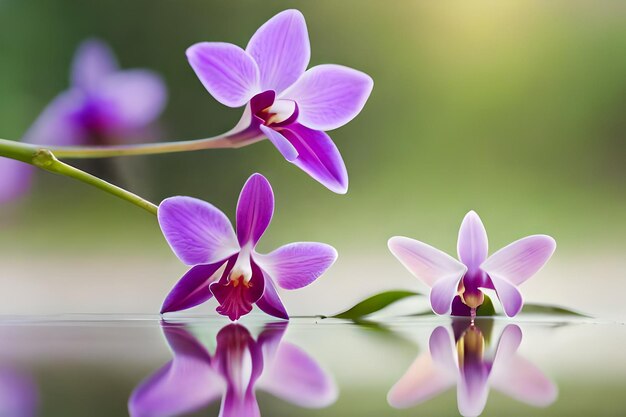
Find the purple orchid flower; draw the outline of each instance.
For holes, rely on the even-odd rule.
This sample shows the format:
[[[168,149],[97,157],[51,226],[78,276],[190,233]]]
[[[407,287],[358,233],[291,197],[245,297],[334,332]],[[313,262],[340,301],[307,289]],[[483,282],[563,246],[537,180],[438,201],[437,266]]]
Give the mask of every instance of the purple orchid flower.
[[[404,409],[420,404],[436,396],[452,387],[457,386],[457,403],[460,414],[467,417],[481,415],[486,405],[490,386],[519,401],[538,407],[546,407],[556,400],[558,393],[557,387],[534,365],[516,353],[522,340],[522,331],[517,325],[509,324],[502,332],[493,350],[485,343],[489,338],[484,336],[479,323],[475,325],[465,325],[457,338],[444,327],[439,326],[432,332],[429,343],[429,353],[421,354],[388,393],[388,402],[392,407]]]
[[[219,303],[217,312],[228,317],[233,321],[250,312],[254,303],[267,314],[288,320],[288,315],[277,291],[276,286],[289,290],[298,289],[310,284],[327,270],[336,261],[337,253],[333,247],[322,243],[304,242],[287,244],[268,254],[257,254],[255,247],[272,219],[274,208],[274,198],[271,186],[265,177],[254,173],[247,181],[240,194],[236,214],[236,235],[225,214],[209,203],[189,197],[171,197],[161,203],[158,210],[158,220],[165,237],[174,252],[184,264],[193,266],[174,287],[164,301],[161,313],[183,310],[199,305],[214,296]]]
[[[281,340],[287,326],[283,324],[268,325],[255,341],[248,330],[241,325],[231,324],[224,327],[217,335],[217,346],[213,355],[182,325],[164,324],[163,331],[174,355],[173,360],[142,382],[132,393],[129,402],[130,417],[169,417],[188,413],[202,409],[222,397],[219,417],[260,417],[260,411],[256,398],[256,391],[260,389],[303,408],[323,408],[333,403],[338,395],[338,390],[331,376],[322,369],[313,358],[297,347]]]
[[[335,193],[347,193],[348,179],[345,165],[337,148],[325,131],[341,127],[358,115],[364,106],[373,88],[373,81],[369,76],[359,71],[339,65],[320,65],[306,70],[310,59],[310,46],[306,24],[303,16],[298,10],[287,10],[278,14],[260,27],[250,40],[245,50],[233,44],[217,42],[204,42],[193,45],[186,51],[189,62],[208,92],[219,102],[230,107],[246,106],[242,119],[229,135],[241,145],[252,143],[266,137],[273,143],[284,157]]]
[[[151,71],[142,69],[120,70],[113,54],[107,45],[98,40],[87,40],[80,45],[75,55],[72,67],[70,89],[60,94],[49,104],[22,139],[26,142],[41,145],[77,146],[82,145],[107,145],[120,143],[131,137],[138,138],[163,110],[167,96],[166,88],[161,78]],[[29,189],[33,170],[28,164],[0,157],[0,203],[17,198]]]
[[[6,367],[0,368],[0,416],[23,417],[34,417],[37,411],[39,399],[38,389],[34,381],[30,376],[12,368]]]
[[[477,213],[470,211],[464,218],[459,231],[457,247],[460,262],[443,252],[422,242],[405,237],[396,236],[391,238],[388,243],[389,249],[400,262],[415,276],[431,287],[430,298],[432,308],[435,313],[468,316],[483,303],[484,295],[480,288],[495,290],[506,315],[510,317],[515,316],[522,309],[523,299],[517,287],[542,268],[552,255],[556,248],[556,242],[552,237],[545,235],[533,235],[517,240],[488,257],[488,241],[485,229]]]

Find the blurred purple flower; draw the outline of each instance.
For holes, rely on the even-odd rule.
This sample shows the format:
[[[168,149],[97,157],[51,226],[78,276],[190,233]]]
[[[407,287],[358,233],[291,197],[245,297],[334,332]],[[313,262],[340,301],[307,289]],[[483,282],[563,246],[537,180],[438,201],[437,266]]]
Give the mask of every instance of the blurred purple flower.
[[[471,211],[465,216],[459,231],[457,247],[460,262],[443,252],[422,242],[405,237],[396,236],[391,238],[388,243],[389,249],[404,266],[415,276],[431,287],[430,300],[434,312],[438,314],[468,315],[483,303],[484,297],[481,288],[494,289],[508,317],[514,316],[522,309],[523,299],[517,287],[542,268],[552,255],[556,247],[556,242],[552,237],[545,235],[534,235],[517,240],[488,257],[488,241],[485,229],[477,213]]]
[[[253,174],[247,181],[240,194],[236,212],[236,235],[226,215],[209,203],[189,197],[171,197],[161,203],[158,210],[158,218],[163,234],[174,252],[183,263],[193,266],[174,287],[164,301],[161,313],[183,310],[200,304],[214,296],[219,303],[218,312],[234,321],[250,312],[254,303],[266,313],[279,318],[288,319],[288,315],[276,290],[276,286],[289,290],[301,288],[310,284],[327,270],[338,257],[334,248],[326,244],[311,242],[290,243],[266,255],[257,253],[255,247],[272,219],[274,208],[274,196],[269,182],[261,174]]]
[[[3,367],[0,371],[0,416],[15,417],[35,417],[39,400],[37,387],[31,377],[23,373],[10,368]]]
[[[422,403],[457,385],[457,403],[460,414],[467,417],[480,415],[486,404],[489,392],[489,386],[519,401],[538,407],[546,407],[555,401],[558,395],[557,388],[537,367],[516,353],[522,339],[521,329],[516,325],[509,325],[503,330],[493,350],[488,344],[489,336],[483,335],[480,322],[475,325],[464,325],[456,338],[444,326],[437,327],[431,334],[429,345],[429,352],[419,356],[395,385],[390,390],[387,398],[390,405],[396,408],[408,408]]]
[[[322,408],[330,405],[337,399],[338,391],[332,377],[319,366],[316,361],[297,347],[281,340],[287,325],[280,324],[268,325],[255,341],[247,329],[241,325],[231,324],[221,329],[216,338],[217,345],[213,356],[183,325],[163,324],[163,331],[174,355],[173,360],[142,382],[132,393],[129,402],[130,417],[166,417],[184,414],[202,409],[218,399],[222,399],[219,417],[260,417],[260,412],[256,397],[256,389],[264,390],[279,398],[304,408]]]
[[[357,116],[364,106],[373,88],[373,81],[369,76],[359,71],[339,65],[318,65],[306,71],[310,58],[310,46],[306,24],[303,16],[298,10],[286,10],[275,16],[259,28],[250,40],[245,50],[233,44],[217,42],[204,42],[193,45],[186,51],[189,62],[208,92],[219,102],[230,107],[246,106],[243,118],[230,134],[245,144],[267,137],[288,161],[293,163],[332,191],[343,194],[348,190],[348,179],[346,169],[340,154],[332,140],[324,131],[335,129],[344,125]]]
[[[151,71],[142,69],[120,70],[112,52],[106,44],[98,40],[87,40],[80,45],[75,55],[72,67],[70,89],[57,96],[45,109],[25,135],[23,141],[40,145],[76,146],[81,145],[107,145],[120,143],[131,137],[137,139],[162,111],[165,105],[167,94],[164,83],[159,76]],[[14,199],[28,190],[33,170],[28,164],[0,157],[0,203]]]

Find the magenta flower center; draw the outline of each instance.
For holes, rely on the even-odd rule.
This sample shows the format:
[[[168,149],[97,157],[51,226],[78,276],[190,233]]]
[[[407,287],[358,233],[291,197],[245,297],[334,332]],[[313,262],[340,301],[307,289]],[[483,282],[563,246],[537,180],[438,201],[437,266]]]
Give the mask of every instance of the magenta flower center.
[[[479,270],[468,270],[459,283],[457,291],[464,304],[471,308],[478,308],[484,301],[484,295],[480,288],[493,288],[489,277],[483,270],[477,269]]]

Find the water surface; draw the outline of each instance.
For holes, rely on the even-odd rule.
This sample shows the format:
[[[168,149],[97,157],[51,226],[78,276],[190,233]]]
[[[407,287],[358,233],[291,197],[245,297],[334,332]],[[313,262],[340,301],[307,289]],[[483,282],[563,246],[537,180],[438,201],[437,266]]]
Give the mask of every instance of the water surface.
[[[359,324],[330,319],[296,318],[289,323],[269,322],[255,316],[234,325],[217,318],[197,317],[165,321],[153,316],[59,316],[50,318],[26,317],[5,317],[0,328],[0,416],[218,416],[221,408],[222,416],[360,416],[543,415],[547,416],[598,415],[623,415],[626,411],[626,365],[622,350],[626,343],[626,329],[623,324],[586,319],[523,317],[518,320],[478,320],[473,326],[467,321],[428,317]]]

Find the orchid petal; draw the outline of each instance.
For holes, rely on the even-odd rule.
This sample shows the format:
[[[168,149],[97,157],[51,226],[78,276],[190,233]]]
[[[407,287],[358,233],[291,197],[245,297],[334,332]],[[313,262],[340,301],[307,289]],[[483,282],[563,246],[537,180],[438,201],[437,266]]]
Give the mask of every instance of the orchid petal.
[[[24,135],[23,140],[25,142],[40,145],[47,145],[70,146],[81,145],[85,141],[86,137],[79,122],[78,116],[84,105],[85,97],[81,92],[75,90],[71,90],[57,96],[43,111]]]
[[[72,85],[87,91],[92,90],[99,87],[100,83],[108,76],[113,73],[119,68],[115,57],[110,47],[105,43],[96,39],[90,39],[81,43],[76,52],[73,60],[71,77]]]
[[[15,369],[9,368],[4,365],[0,370],[0,396],[2,400],[0,403],[0,416],[13,417],[35,417],[38,413],[39,394],[37,386],[31,376]]]
[[[454,350],[454,343],[448,330],[444,326],[439,326],[433,330],[429,340],[429,349],[433,360],[441,369],[446,371],[448,374],[456,376],[458,372],[458,368],[456,352]]]
[[[490,278],[493,284],[494,288],[506,315],[512,317],[519,313],[523,305],[523,299],[521,294],[517,287],[506,279],[490,273]]]
[[[255,392],[251,389],[240,395],[231,391],[227,391],[223,399],[218,417],[259,417],[261,416]]]
[[[443,315],[451,313],[452,303],[458,291],[458,286],[462,276],[448,276],[437,281],[433,286],[430,293],[430,300],[433,311],[437,314]]]
[[[324,371],[315,360],[299,348],[289,343],[284,342],[279,345],[275,354],[275,359],[270,366],[266,368],[263,375],[258,383],[258,387],[283,400],[304,408],[321,408],[326,407],[335,402],[338,396],[338,389],[330,374]]]
[[[398,259],[407,270],[431,288],[438,282],[447,278],[455,278],[460,280],[466,271],[466,267],[455,259],[443,252],[431,246],[419,241],[405,237],[397,236],[389,239],[388,246],[393,255]]]
[[[455,375],[451,375],[437,367],[430,355],[426,354],[422,354],[415,360],[403,375],[390,390],[387,396],[387,401],[392,407],[402,409],[411,407],[422,403],[436,396],[452,387],[456,383]]]
[[[360,113],[369,97],[373,87],[373,79],[364,73],[344,66],[327,64],[317,66],[307,70],[297,82],[280,95],[280,99],[290,99],[296,101],[299,109],[298,121],[303,125],[315,130],[331,130],[345,125]]]
[[[298,152],[294,146],[279,132],[274,130],[271,128],[264,125],[260,125],[261,130],[279,151],[287,161],[292,162],[298,157]]]
[[[165,106],[167,95],[165,84],[161,77],[152,71],[138,69],[118,72],[106,78],[100,85],[96,93],[99,99],[108,106],[114,118],[118,128],[130,129],[143,127],[152,122],[160,115]]]
[[[257,338],[257,343],[261,348],[264,366],[266,368],[271,367],[276,357],[276,353],[288,326],[288,322],[282,322],[272,322],[265,325],[262,331]]]
[[[236,219],[237,236],[239,243],[242,247],[248,244],[256,245],[271,221],[274,209],[274,195],[270,184],[266,178],[260,174],[252,174],[248,179],[243,187],[237,204]]]
[[[486,231],[480,218],[476,212],[470,211],[464,218],[459,231],[457,245],[457,249],[459,258],[468,268],[471,271],[477,270],[487,257],[488,253],[488,240]]]
[[[30,165],[26,163],[6,158],[0,157],[0,204],[7,203],[20,197],[29,191],[32,181],[32,177],[34,173],[34,168]]]
[[[545,407],[553,403],[556,399],[558,395],[558,389],[554,383],[538,368],[528,360],[516,354],[515,356],[499,367],[494,366],[490,379],[492,386],[499,391],[519,401],[538,407]]]
[[[459,413],[465,417],[475,417],[480,415],[483,411],[486,405],[489,393],[488,378],[488,371],[477,364],[478,366],[465,369],[465,373],[460,377],[457,387],[457,402]]]
[[[170,344],[174,350],[174,359],[140,384],[132,393],[129,402],[129,410],[131,417],[164,417],[183,414],[198,410],[220,397],[224,389],[224,384],[221,377],[211,369],[210,358],[202,346],[184,329],[176,327],[172,328],[164,327],[164,332]]]
[[[193,45],[186,50],[187,57],[196,74],[209,93],[219,102],[230,107],[240,107],[247,103],[253,95],[259,92],[259,69],[251,56],[238,46],[228,43],[204,42]]]
[[[191,268],[175,285],[165,299],[161,310],[161,314],[188,309],[198,305],[210,299],[214,295],[210,292],[209,285],[219,279],[221,275],[221,268],[227,264],[225,260],[213,264],[201,265],[197,265]]]
[[[219,209],[208,203],[194,198],[177,196],[166,199],[160,205],[158,211],[158,220],[162,231],[171,248],[181,261],[188,265],[210,264],[229,257],[239,250],[235,234],[228,219]]]
[[[521,329],[516,325],[508,325],[504,330],[499,341],[490,377],[490,381],[493,387],[513,398],[531,405],[542,407],[550,404],[555,401],[558,394],[558,390],[555,384],[548,378],[533,364],[516,353],[522,339]]]
[[[270,276],[265,279],[265,287],[263,295],[256,303],[259,308],[265,313],[275,317],[287,320],[289,319],[288,314],[280,297],[278,294]]]
[[[515,285],[519,285],[525,281],[541,269],[550,258],[556,249],[556,242],[552,237],[545,235],[533,235],[518,240],[501,249],[489,257],[486,261],[482,263],[481,268],[491,276],[495,275]]]
[[[332,191],[339,194],[346,194],[348,187],[348,177],[346,168],[342,158],[337,148],[330,137],[324,132],[310,129],[304,126],[297,124],[292,124],[280,132],[288,139],[298,152],[298,157],[292,162],[297,166],[326,187]]]
[[[246,50],[255,60],[259,68],[261,89],[265,90],[270,89],[280,93],[296,81],[304,72],[310,60],[310,44],[305,20],[303,14],[296,10],[285,10],[269,20],[259,28],[249,41]]]
[[[327,270],[337,260],[337,251],[331,246],[326,244],[314,242],[301,242],[285,245],[267,255],[253,254],[255,260],[263,270],[267,272],[278,285],[282,288],[290,290],[301,288],[306,286],[313,282]]]

